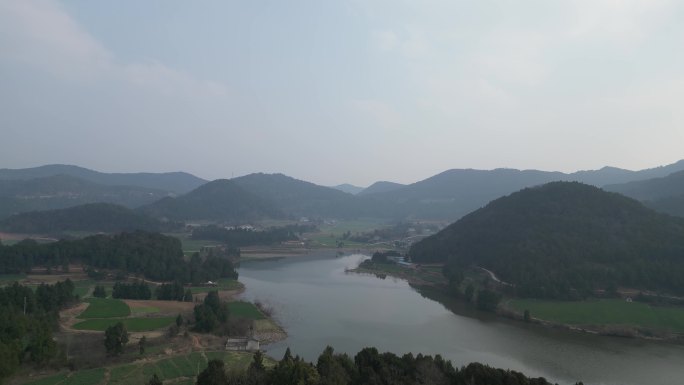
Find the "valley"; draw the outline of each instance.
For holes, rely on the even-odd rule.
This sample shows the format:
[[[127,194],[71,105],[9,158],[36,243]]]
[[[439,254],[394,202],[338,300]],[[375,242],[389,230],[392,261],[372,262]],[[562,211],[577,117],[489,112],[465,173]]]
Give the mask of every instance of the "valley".
[[[560,344],[572,354],[594,354],[572,341],[587,339],[639,358],[630,344],[651,344],[649,349],[665,349],[676,358],[684,332],[684,308],[680,300],[678,248],[684,232],[683,219],[658,213],[635,200],[576,182],[556,182],[526,188],[497,199],[463,216],[453,211],[431,215],[434,205],[417,219],[408,210],[413,198],[366,198],[424,188],[380,184],[377,192],[349,194],[280,175],[260,174],[239,179],[212,181],[187,193],[136,208],[127,208],[110,204],[86,204],[64,209],[19,213],[2,221],[3,284],[7,287],[15,282],[33,288],[69,279],[81,300],[61,311],[54,341],[67,355],[52,360],[75,369],[66,372],[59,364],[35,377],[24,365],[11,381],[15,384],[127,383],[156,375],[165,383],[191,383],[214,357],[233,370],[246,370],[254,356],[251,352],[226,351],[225,338],[243,338],[253,332],[273,368],[289,346],[308,360],[315,360],[328,344],[351,355],[369,344],[386,350],[443,354],[456,363],[478,362],[520,371],[562,383],[609,381],[599,370],[587,370],[583,360],[561,353],[565,373],[555,370],[559,362],[543,362],[537,348],[530,347],[533,364],[508,350],[493,347],[513,337],[538,340],[539,345]],[[490,333],[487,355],[474,350],[456,351],[434,340],[424,328],[409,330],[404,322],[388,321],[392,318],[411,320],[405,311],[413,308],[442,320],[432,326],[449,336]],[[128,341],[120,354],[110,355],[102,348],[102,335],[118,325],[127,331]],[[464,207],[441,194],[457,194],[458,182],[422,201]],[[219,325],[203,314],[211,302],[231,317]],[[400,307],[382,293],[393,287],[408,303]],[[383,302],[376,319],[360,310],[374,305],[369,301]],[[635,384],[636,373],[626,372],[613,383]],[[606,366],[618,364],[605,351],[594,358]],[[115,297],[115,291],[128,287],[130,298]],[[659,370],[677,374],[666,359]],[[453,342],[462,347],[473,343],[459,337]],[[432,341],[423,345],[406,333]],[[135,289],[147,286],[149,294],[136,294]],[[136,351],[144,336],[145,354]],[[611,339],[630,337],[624,345]],[[450,171],[436,180],[462,173]],[[643,254],[658,262],[649,266]],[[373,335],[358,334],[360,329],[373,331]],[[522,184],[530,173],[521,173]],[[336,307],[325,311],[328,301]],[[377,214],[389,208],[393,214]]]

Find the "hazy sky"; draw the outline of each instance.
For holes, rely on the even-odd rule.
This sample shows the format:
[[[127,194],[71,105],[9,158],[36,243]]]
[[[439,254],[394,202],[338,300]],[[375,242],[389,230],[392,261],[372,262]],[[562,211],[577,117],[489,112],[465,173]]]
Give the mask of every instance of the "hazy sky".
[[[0,0],[0,167],[20,168],[48,163],[75,164],[103,171],[187,171],[209,179],[261,171],[278,172],[327,185],[348,182],[364,186],[379,179],[411,183],[450,168],[487,168],[506,167],[569,171],[614,166],[637,169],[670,163],[684,157],[684,2],[651,0],[523,1],[318,1],[54,1]]]

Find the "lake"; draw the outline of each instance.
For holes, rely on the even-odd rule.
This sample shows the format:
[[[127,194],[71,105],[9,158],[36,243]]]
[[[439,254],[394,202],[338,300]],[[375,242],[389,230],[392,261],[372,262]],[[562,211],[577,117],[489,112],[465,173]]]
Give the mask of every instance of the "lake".
[[[310,361],[315,361],[327,344],[333,346],[337,352],[345,352],[352,355],[368,345],[400,355],[407,353],[440,354],[458,367],[475,361],[520,371],[529,376],[542,376],[553,382],[572,384],[580,380],[587,384],[684,384],[684,346],[643,340],[600,336],[542,328],[476,311],[466,305],[433,295],[425,296],[401,280],[344,272],[348,268],[355,268],[367,256],[360,254],[338,257],[332,253],[322,252],[318,255],[292,257],[275,260],[243,262],[239,270],[240,280],[247,286],[242,298],[261,301],[274,308],[274,316],[288,333],[288,339],[266,347],[268,354],[279,360],[286,348]]]

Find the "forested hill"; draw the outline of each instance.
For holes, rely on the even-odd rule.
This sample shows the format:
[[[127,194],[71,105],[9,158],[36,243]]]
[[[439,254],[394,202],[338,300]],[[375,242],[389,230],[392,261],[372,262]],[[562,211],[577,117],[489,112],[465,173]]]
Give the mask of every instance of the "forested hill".
[[[360,216],[361,212],[358,206],[354,195],[331,188],[318,185],[300,180],[281,174],[271,174],[258,173],[236,178],[231,180],[245,190],[273,203],[291,216],[307,216],[341,218]]]
[[[134,207],[151,203],[168,195],[165,191],[135,186],[117,186],[103,185],[68,175],[58,175],[25,180],[10,180],[0,179],[0,218],[23,212],[64,208],[90,203],[103,202],[113,203],[129,207]]]
[[[409,252],[415,262],[447,261],[452,270],[457,271],[473,266],[484,267],[494,272],[500,279],[515,284],[520,295],[538,297],[569,298],[589,294],[595,289],[608,289],[619,286],[684,293],[684,220],[655,212],[630,198],[576,182],[554,182],[538,187],[525,189],[494,201],[457,221],[440,232],[414,245]]]
[[[21,233],[48,233],[53,234],[68,231],[107,232],[116,232],[136,230],[157,231],[165,231],[173,229],[173,223],[164,223],[135,211],[118,205],[106,203],[94,203],[62,209],[28,212],[15,215],[0,221],[0,230],[8,232]]]
[[[231,180],[220,179],[208,183],[184,195],[177,198],[168,197],[139,209],[144,213],[154,217],[175,220],[212,220],[234,222],[254,220],[266,218],[282,218],[286,215],[269,201],[242,188]]]
[[[126,173],[105,173],[71,165],[53,164],[36,167],[21,169],[0,169],[0,180],[25,180],[49,177],[59,175],[65,175],[103,185],[128,186],[135,186],[182,194],[190,191],[207,182],[193,175],[183,172],[151,173],[146,172]]]
[[[368,187],[359,192],[358,195],[366,195],[370,194],[387,192],[399,189],[406,186],[405,185],[398,183],[386,181],[379,181],[374,183]]]

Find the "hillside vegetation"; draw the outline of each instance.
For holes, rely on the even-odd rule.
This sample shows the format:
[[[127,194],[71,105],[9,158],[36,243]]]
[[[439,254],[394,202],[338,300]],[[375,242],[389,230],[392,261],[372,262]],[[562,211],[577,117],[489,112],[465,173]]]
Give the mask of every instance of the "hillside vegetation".
[[[231,180],[220,179],[205,184],[185,195],[175,198],[168,197],[147,206],[140,208],[142,212],[158,218],[166,218],[172,220],[189,220],[196,219],[226,221],[246,221],[267,218],[281,218],[285,215],[271,202],[253,193],[247,191]]]
[[[125,206],[131,208],[151,203],[168,195],[166,191],[134,186],[120,186],[102,185],[67,175],[58,175],[27,180],[8,180],[0,179],[0,218],[4,218],[14,214],[31,211],[58,209],[91,203],[106,202]]]
[[[154,280],[185,282],[199,282],[221,278],[237,278],[232,262],[227,258],[209,257],[202,259],[195,255],[188,261],[184,258],[180,240],[176,238],[160,234],[138,231],[113,235],[95,235],[76,240],[65,240],[41,245],[31,240],[26,240],[11,246],[0,245],[0,273],[11,274],[30,272],[36,265],[56,269],[62,269],[70,264],[81,263],[92,268],[99,268],[115,270],[133,274],[141,274],[145,277]]]
[[[440,232],[414,245],[409,253],[416,262],[446,261],[451,271],[461,271],[473,266],[483,267],[492,271],[502,280],[514,284],[518,295],[546,298],[579,298],[590,294],[597,289],[613,290],[616,286],[684,293],[684,220],[657,213],[630,198],[576,182],[553,182],[537,188],[528,188],[497,200],[457,221]]]
[[[94,203],[62,209],[29,212],[14,215],[0,222],[0,230],[18,233],[59,233],[67,231],[106,232],[116,232],[137,230],[156,231],[171,230],[174,224],[164,223],[122,206],[106,203]]]

